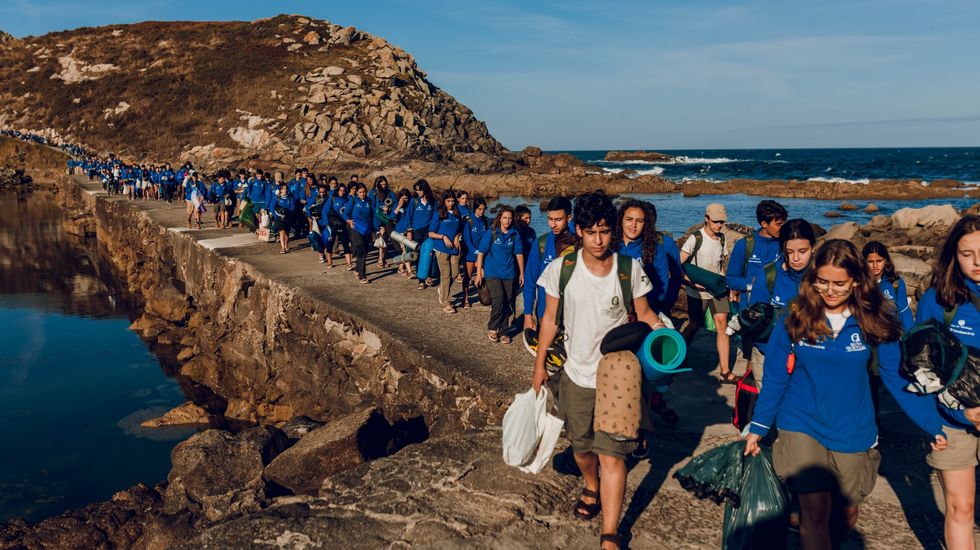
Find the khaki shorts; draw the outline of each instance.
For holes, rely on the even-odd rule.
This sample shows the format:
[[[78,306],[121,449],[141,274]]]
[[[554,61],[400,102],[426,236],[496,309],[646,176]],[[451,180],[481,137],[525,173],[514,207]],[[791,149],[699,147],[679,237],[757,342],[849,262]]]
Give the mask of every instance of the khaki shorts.
[[[566,434],[571,443],[573,451],[577,453],[592,453],[614,457],[624,460],[638,445],[638,439],[622,441],[618,441],[605,432],[596,432],[593,428],[596,390],[578,386],[562,373],[559,381],[558,404],[558,415],[565,423]]]
[[[799,494],[830,492],[844,499],[846,506],[858,506],[871,492],[875,486],[880,459],[880,455],[876,449],[855,453],[842,453],[829,450],[805,433],[780,430],[773,448],[773,464],[777,473],[786,483],[791,492]]]
[[[933,451],[927,455],[926,462],[933,468],[940,471],[955,471],[975,468],[980,462],[980,445],[977,444],[979,439],[975,432],[944,426],[943,430],[947,437],[948,446],[945,450],[937,452]]]
[[[719,314],[726,314],[730,313],[730,303],[726,296],[723,298],[704,298],[687,296],[690,299],[700,300],[702,314],[707,310],[711,311],[712,315]]]

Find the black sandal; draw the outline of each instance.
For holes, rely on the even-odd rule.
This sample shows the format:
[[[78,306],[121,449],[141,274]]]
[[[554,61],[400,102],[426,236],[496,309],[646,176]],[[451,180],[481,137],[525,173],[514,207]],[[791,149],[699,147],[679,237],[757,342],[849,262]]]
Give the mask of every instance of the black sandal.
[[[622,544],[622,537],[617,534],[600,534],[600,548],[602,548],[603,543],[610,542],[616,545],[617,548],[621,548]]]
[[[720,374],[719,378],[721,383],[726,384],[736,385],[739,379],[738,375],[735,375],[733,371],[729,371],[726,373]]]
[[[582,497],[593,498],[597,501],[591,504],[586,503],[582,498],[578,499],[573,509],[573,514],[577,517],[584,520],[591,520],[597,516],[601,508],[601,503],[598,491],[593,491],[583,487],[582,493]]]

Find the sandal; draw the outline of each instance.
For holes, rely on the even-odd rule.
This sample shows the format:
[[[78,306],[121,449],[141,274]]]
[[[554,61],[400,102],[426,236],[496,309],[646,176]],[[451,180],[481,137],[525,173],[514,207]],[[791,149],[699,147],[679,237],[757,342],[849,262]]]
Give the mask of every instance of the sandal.
[[[622,548],[622,537],[617,534],[600,534],[600,548],[605,548],[602,546],[606,543],[611,543],[615,544],[617,549]]]
[[[457,312],[456,308],[451,305],[447,304],[442,308],[444,313],[449,314],[453,314],[457,313]]]
[[[587,520],[591,520],[596,517],[601,509],[601,503],[598,491],[593,491],[583,487],[582,496],[575,504],[573,510],[573,515],[580,519]],[[596,501],[591,504],[586,503],[582,498],[592,498]]]
[[[346,268],[348,271],[352,271],[355,269],[355,265],[353,264],[348,264]]]
[[[490,341],[494,342],[498,342],[499,340],[497,331],[490,330],[492,331],[488,331],[488,337]]]
[[[426,284],[423,282],[419,282],[418,289],[419,290],[425,290],[426,288]]]
[[[462,304],[462,308],[465,309],[470,309],[471,307],[470,303],[467,301]]]
[[[739,378],[735,375],[733,371],[727,371],[729,372],[719,374],[720,383],[724,384],[728,384],[733,385],[737,384]]]
[[[510,337],[506,335],[502,335],[500,338],[500,343],[506,344],[510,344],[511,343],[511,339]]]
[[[364,278],[360,278],[359,281],[362,284],[369,284],[370,282],[366,277]]]

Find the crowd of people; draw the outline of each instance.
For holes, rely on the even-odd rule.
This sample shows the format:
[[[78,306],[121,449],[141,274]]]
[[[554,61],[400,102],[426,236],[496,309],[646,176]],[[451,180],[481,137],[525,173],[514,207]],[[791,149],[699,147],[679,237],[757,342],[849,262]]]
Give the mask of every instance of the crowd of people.
[[[448,189],[436,195],[424,179],[395,192],[382,175],[369,188],[354,176],[346,183],[299,168],[288,181],[281,173],[220,171],[207,178],[188,165],[130,166],[116,159],[73,158],[68,167],[102,181],[106,191],[136,200],[185,201],[189,227],[202,227],[203,206],[212,205],[216,228],[238,223],[254,231],[268,228],[284,254],[291,251],[290,239],[307,238],[319,261],[333,269],[336,255],[361,283],[367,283],[367,249],[376,248],[379,269],[392,262],[403,277],[416,279],[420,290],[437,285],[439,308],[447,314],[472,306],[476,289],[485,289],[491,304],[486,336],[494,342],[509,343],[518,333],[535,356],[531,387],[551,387],[585,486],[572,508],[575,516],[588,520],[601,514],[601,547],[618,548],[623,542],[618,532],[626,481],[626,460],[644,454],[644,437],[625,440],[595,429],[596,375],[602,357],[598,345],[609,331],[630,321],[641,321],[656,329],[681,323],[673,310],[684,287],[687,317],[680,331],[689,344],[700,330],[714,324],[720,384],[733,384],[750,372],[760,393],[752,417],[743,433],[746,455],[771,445],[774,468],[798,504],[798,526],[803,548],[837,548],[857,519],[859,506],[875,486],[878,468],[878,395],[882,385],[931,442],[928,464],[939,472],[946,505],[945,538],[948,549],[973,549],[975,472],[980,456],[976,426],[980,424],[980,409],[953,410],[931,395],[912,394],[899,374],[901,334],[929,318],[946,326],[964,345],[980,347],[980,216],[965,216],[952,228],[936,261],[931,285],[913,312],[904,281],[897,275],[886,245],[871,241],[862,249],[843,239],[818,243],[813,226],[770,199],[759,202],[756,212],[759,229],[734,243],[726,241],[727,212],[723,204],[707,205],[699,228],[679,246],[668,234],[657,230],[657,209],[651,202],[630,199],[617,206],[601,191],[550,199],[543,210],[550,230],[538,236],[530,225],[530,209],[499,205],[491,220],[484,199]],[[728,325],[735,312],[766,303],[775,313],[766,338],[732,338]],[[667,385],[644,388],[642,409],[673,425],[680,417],[664,401]],[[691,276],[690,265],[724,280],[723,292]],[[425,240],[431,240],[432,260],[416,257]],[[563,350],[560,365],[552,359],[558,345]],[[515,308],[518,293],[522,296],[523,314]],[[620,256],[631,258],[624,273]]]

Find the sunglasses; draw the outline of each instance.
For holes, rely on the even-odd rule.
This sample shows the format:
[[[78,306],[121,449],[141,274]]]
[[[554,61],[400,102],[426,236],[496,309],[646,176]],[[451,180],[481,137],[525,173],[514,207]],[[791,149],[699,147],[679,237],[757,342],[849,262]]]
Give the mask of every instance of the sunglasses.
[[[726,220],[713,220],[709,218],[707,218],[710,223],[714,224],[718,224],[722,225],[726,223]]]
[[[854,285],[853,281],[842,288],[832,288],[829,283],[823,282],[814,282],[813,287],[818,293],[826,295],[831,295],[844,296],[851,292]]]

